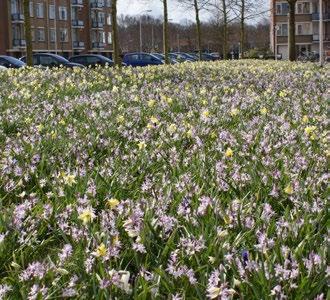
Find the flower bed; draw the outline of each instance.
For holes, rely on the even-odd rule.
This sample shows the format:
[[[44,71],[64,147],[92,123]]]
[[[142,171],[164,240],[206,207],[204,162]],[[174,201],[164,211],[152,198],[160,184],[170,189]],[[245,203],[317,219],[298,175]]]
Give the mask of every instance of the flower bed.
[[[114,70],[109,68],[92,70],[22,70],[0,72],[0,298],[21,299],[53,298],[106,299],[117,297],[121,299],[269,299],[312,299],[326,294],[326,274],[330,271],[326,264],[327,241],[326,216],[327,157],[329,153],[327,143],[327,70],[308,64],[245,61],[186,64],[172,66]]]

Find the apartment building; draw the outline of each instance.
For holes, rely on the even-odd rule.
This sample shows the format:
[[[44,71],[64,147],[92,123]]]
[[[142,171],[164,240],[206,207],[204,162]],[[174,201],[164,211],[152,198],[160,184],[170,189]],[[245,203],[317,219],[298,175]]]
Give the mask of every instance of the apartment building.
[[[323,30],[324,32],[323,37],[319,37],[319,27],[320,15],[319,0],[298,0],[296,4],[296,9],[295,13],[296,21],[296,51],[297,55],[305,51],[319,53],[319,46],[320,38],[323,39],[324,51],[329,54],[330,50],[330,0],[323,0]],[[289,9],[287,1],[283,0],[271,0],[272,13],[271,16],[271,47],[274,52],[280,54],[283,59],[288,59],[289,54],[288,47],[288,36],[289,32],[288,23],[289,15],[288,17]]]
[[[29,12],[31,20],[33,47],[33,52],[45,52],[56,53],[67,57],[82,53],[96,53],[111,57],[112,49],[111,8],[111,0],[30,0],[29,5]],[[25,55],[26,51],[26,44],[24,28],[23,0],[0,0],[0,54],[4,54],[19,57]]]

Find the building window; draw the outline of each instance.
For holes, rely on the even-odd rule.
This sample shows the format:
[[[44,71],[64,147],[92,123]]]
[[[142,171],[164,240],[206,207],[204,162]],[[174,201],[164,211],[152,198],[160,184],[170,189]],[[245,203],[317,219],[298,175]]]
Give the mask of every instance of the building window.
[[[30,17],[34,17],[34,8],[33,3],[31,0],[29,3],[29,9]]]
[[[299,14],[308,14],[312,13],[310,11],[311,7],[309,2],[298,2],[296,6],[296,13]]]
[[[113,1],[109,0],[106,0],[106,5],[107,7],[111,7],[111,2]]]
[[[56,12],[55,9],[55,5],[49,5],[49,19],[53,19],[51,20],[55,19]]]
[[[311,35],[312,33],[311,28],[312,30],[311,23],[299,23],[297,24],[296,25],[296,35]]]
[[[67,8],[62,6],[60,6],[59,9],[59,20],[67,20]]]
[[[11,13],[13,14],[18,13],[19,8],[18,4],[18,0],[11,0]]]
[[[108,44],[112,44],[112,34],[110,31],[108,34]]]
[[[44,28],[37,28],[36,31],[36,39],[38,42],[42,42],[45,41],[45,32]]]
[[[105,13],[104,12],[100,12],[98,15],[98,22],[103,23],[101,24],[105,24]]]
[[[50,31],[50,42],[55,42],[56,40],[56,32],[54,28],[51,28]]]
[[[21,27],[16,25],[16,24],[12,26],[12,35],[13,39],[23,39],[23,32]]]
[[[100,42],[102,43],[106,43],[106,37],[105,32],[101,31],[103,32],[100,32]]]
[[[282,24],[277,24],[279,29],[278,28],[277,35],[278,36],[288,36],[288,24],[284,23]]]
[[[78,34],[76,30],[73,30],[72,33],[72,41],[75,42],[79,41],[78,38]]]
[[[112,23],[111,14],[108,14],[107,17],[107,25],[111,25]]]
[[[72,7],[71,14],[71,19],[74,20],[78,20],[78,13],[77,9],[73,8]]]
[[[60,31],[60,41],[63,42],[68,42],[68,30],[64,28],[61,28]]]
[[[32,42],[35,42],[35,29],[33,28],[31,28],[31,32]]]
[[[44,8],[43,3],[37,3],[36,6],[36,17],[39,18],[44,18]]]
[[[277,3],[276,6],[276,15],[287,15],[289,12],[289,7],[288,3],[284,3],[284,2],[282,3]]]

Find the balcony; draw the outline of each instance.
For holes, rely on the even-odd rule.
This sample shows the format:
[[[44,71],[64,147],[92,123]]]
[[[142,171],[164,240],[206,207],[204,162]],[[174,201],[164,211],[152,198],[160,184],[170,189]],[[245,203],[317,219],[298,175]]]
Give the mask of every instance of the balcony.
[[[11,19],[13,23],[24,23],[24,15],[19,13],[14,13],[11,15]]]
[[[83,2],[85,1],[83,0],[71,0],[71,5],[77,7],[83,7],[84,6]]]
[[[73,49],[83,49],[85,48],[85,44],[84,42],[74,41],[73,42]]]
[[[96,0],[94,0],[94,1],[90,3],[90,7],[93,9],[100,9],[104,8],[104,1]]]
[[[101,22],[96,21],[92,21],[92,29],[103,29],[104,24]]]
[[[95,49],[104,49],[105,47],[105,43],[99,42],[93,42],[92,44],[92,48]]]
[[[313,34],[313,42],[319,42],[320,39],[319,36],[320,38],[319,34]],[[330,36],[328,35],[324,35],[323,40],[324,42],[328,42],[330,40]]]
[[[319,21],[320,19],[320,14],[318,13],[313,13],[312,16],[312,20],[315,21]],[[324,13],[323,16],[323,21],[330,21],[330,13]]]
[[[83,28],[84,26],[84,21],[80,20],[74,20],[76,19],[72,20],[72,27],[75,28]]]
[[[24,48],[26,47],[26,43],[25,39],[13,39],[13,47]]]

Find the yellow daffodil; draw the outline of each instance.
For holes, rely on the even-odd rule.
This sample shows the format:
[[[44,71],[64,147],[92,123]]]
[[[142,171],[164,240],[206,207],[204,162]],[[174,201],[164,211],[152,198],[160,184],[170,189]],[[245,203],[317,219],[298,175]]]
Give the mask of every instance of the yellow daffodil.
[[[291,184],[289,184],[285,187],[284,192],[289,195],[293,194],[293,188]]]
[[[101,243],[97,248],[95,252],[95,256],[99,257],[103,257],[107,255],[107,249],[104,243]]]
[[[308,135],[312,134],[317,128],[316,126],[307,126],[305,129],[305,133]]]
[[[122,115],[119,115],[117,118],[117,122],[120,123],[124,123],[125,119],[126,118]]]
[[[266,115],[268,111],[267,108],[264,107],[260,109],[260,113],[263,115]]]
[[[159,121],[156,117],[152,116],[151,118],[150,116],[150,122],[155,125],[156,125],[160,122]]]
[[[153,100],[149,100],[147,105],[149,106],[147,107],[151,107],[150,108],[154,106],[156,102],[156,101],[152,99]]]
[[[144,141],[140,141],[138,144],[139,151],[140,150],[144,150],[146,147],[146,143]]]
[[[71,186],[76,183],[75,177],[77,176],[69,174],[67,176],[66,174],[63,178],[65,184]]]
[[[239,109],[235,108],[233,108],[230,113],[231,116],[237,116],[239,113]]]
[[[41,124],[40,124],[36,126],[37,129],[40,133],[43,129],[45,127]]]
[[[225,151],[225,156],[228,157],[228,158],[233,156],[233,154],[234,154],[232,149],[231,148],[227,148],[226,153]]]
[[[115,209],[118,205],[120,203],[118,199],[112,198],[108,200],[107,199],[107,204],[110,208],[111,209]]]
[[[208,110],[204,110],[202,113],[202,115],[204,118],[208,118],[210,116],[210,112]]]
[[[305,132],[308,137],[312,140],[315,140],[317,136],[316,135],[315,130],[316,132],[317,128],[316,126],[308,126],[305,128]]]
[[[177,128],[178,127],[174,124],[172,124],[168,126],[168,129],[167,129],[170,134],[174,134],[172,133],[176,132]]]
[[[166,101],[168,104],[172,104],[173,103],[173,99],[169,97],[166,97]]]
[[[78,218],[82,221],[84,225],[88,225],[87,224],[92,222],[95,217],[93,210],[90,208],[83,210],[81,214],[80,214]]]

